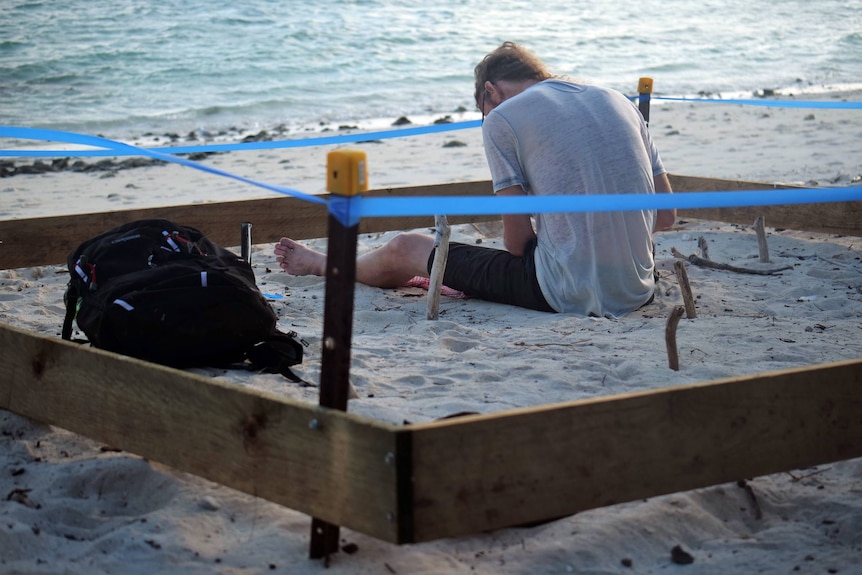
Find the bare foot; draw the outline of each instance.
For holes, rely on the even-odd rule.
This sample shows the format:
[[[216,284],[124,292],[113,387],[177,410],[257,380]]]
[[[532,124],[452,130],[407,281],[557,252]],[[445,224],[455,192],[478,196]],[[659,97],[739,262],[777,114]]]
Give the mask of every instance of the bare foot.
[[[274,251],[278,262],[283,271],[295,276],[310,275],[323,276],[325,273],[326,255],[298,243],[291,239],[284,237],[275,246]]]

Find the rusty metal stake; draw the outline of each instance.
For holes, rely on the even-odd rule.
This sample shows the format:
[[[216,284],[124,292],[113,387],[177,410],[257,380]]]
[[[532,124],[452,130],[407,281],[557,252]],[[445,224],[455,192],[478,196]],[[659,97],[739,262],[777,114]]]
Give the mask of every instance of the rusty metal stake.
[[[352,201],[362,191],[367,190],[368,183],[365,152],[354,150],[335,150],[327,155],[327,187],[332,194],[328,222],[328,242],[326,268],[326,279],[319,401],[320,406],[346,411],[350,388],[349,379],[356,270],[356,259],[359,221],[353,222],[350,214]],[[318,518],[312,518],[310,559],[324,559],[324,564],[328,567],[331,554],[338,552],[339,536],[339,527]]]

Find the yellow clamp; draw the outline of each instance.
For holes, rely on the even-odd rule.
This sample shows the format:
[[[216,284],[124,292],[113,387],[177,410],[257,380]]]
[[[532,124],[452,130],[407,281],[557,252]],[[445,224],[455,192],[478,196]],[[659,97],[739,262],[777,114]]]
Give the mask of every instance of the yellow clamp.
[[[327,154],[327,190],[334,194],[351,197],[368,190],[368,177],[366,155],[365,151],[352,149],[341,149],[332,151]]]
[[[648,77],[640,77],[638,84],[638,93],[643,94],[651,94],[653,90],[653,79]]]

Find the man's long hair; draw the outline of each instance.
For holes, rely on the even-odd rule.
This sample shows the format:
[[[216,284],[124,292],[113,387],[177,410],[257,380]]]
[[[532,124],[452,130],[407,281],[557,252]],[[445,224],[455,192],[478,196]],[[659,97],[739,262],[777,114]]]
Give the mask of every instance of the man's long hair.
[[[475,84],[475,100],[478,108],[481,104],[481,99],[486,81],[494,83],[500,80],[518,81],[527,80],[534,80],[541,81],[553,77],[546,68],[544,63],[527,49],[511,41],[507,41],[485,56],[481,62],[474,68]]]

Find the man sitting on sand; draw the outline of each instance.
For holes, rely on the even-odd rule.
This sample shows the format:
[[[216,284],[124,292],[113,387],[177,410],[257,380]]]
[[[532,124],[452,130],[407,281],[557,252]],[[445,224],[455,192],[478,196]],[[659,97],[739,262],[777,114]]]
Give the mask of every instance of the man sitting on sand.
[[[640,112],[624,95],[608,89],[576,83],[553,77],[532,53],[508,41],[486,56],[475,68],[475,102],[483,114],[483,140],[496,195],[584,195],[672,192],[667,175]],[[443,283],[472,297],[543,311],[598,316],[621,316],[650,302],[655,288],[652,232],[672,226],[675,219],[675,210],[535,214],[535,230],[528,214],[502,215],[504,250],[480,246],[451,243]],[[434,237],[422,233],[401,233],[379,248],[357,258],[357,282],[384,288],[397,288],[417,276],[429,277],[434,257]],[[285,237],[274,248],[281,269],[293,275],[325,275],[326,256]]]

